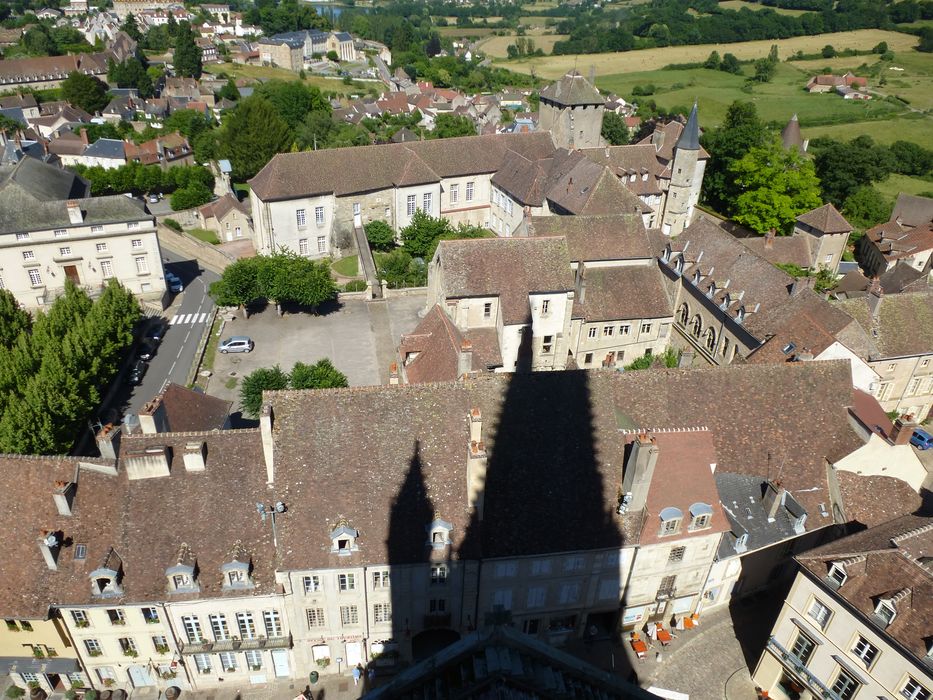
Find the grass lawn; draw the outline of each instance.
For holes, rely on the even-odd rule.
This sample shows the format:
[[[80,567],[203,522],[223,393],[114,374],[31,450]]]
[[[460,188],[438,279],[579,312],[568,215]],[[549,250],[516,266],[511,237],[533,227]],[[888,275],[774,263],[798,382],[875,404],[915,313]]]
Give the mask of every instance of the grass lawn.
[[[355,277],[359,275],[358,255],[351,255],[336,261],[332,264],[332,268],[340,275],[346,277]]]
[[[753,102],[757,107],[760,117],[766,121],[784,123],[796,112],[807,135],[806,124],[833,121],[861,121],[898,115],[906,110],[880,100],[873,100],[865,102],[847,101],[833,94],[809,94],[802,89],[807,76],[787,62],[778,66],[774,80],[770,83],[755,85],[751,92],[744,92],[745,77],[707,69],[692,69],[676,71],[657,70],[642,72],[597,76],[596,85],[604,91],[617,93],[628,99],[634,86],[652,84],[657,88],[655,94],[646,99],[653,99],[662,108],[689,107],[694,99],[698,100],[702,127],[720,124],[729,105],[738,100]]]
[[[891,174],[886,180],[877,183],[873,183],[873,186],[886,197],[892,200],[896,199],[897,195],[902,192],[909,194],[930,196],[933,191],[933,182],[897,174]]]
[[[278,79],[289,81],[297,80],[299,75],[287,69],[269,66],[256,66],[227,63],[211,64],[204,67],[204,71],[214,74],[223,73],[235,78],[247,78],[259,80]],[[323,91],[337,92],[344,95],[365,93],[366,87],[361,84],[349,85],[344,84],[341,79],[330,79],[315,75],[307,74],[304,82],[309,85],[317,87]]]
[[[769,40],[722,44],[668,47],[625,52],[580,55],[548,56],[518,61],[509,61],[506,66],[515,71],[530,73],[533,69],[537,76],[550,79],[558,78],[576,66],[579,70],[594,64],[598,75],[610,75],[649,70],[671,63],[702,62],[714,49],[721,54],[730,53],[743,60],[763,57],[767,55],[772,44],[778,44],[780,55],[784,58],[797,52],[812,53],[819,51],[827,44],[831,44],[838,50],[849,48],[864,50],[884,41],[888,43],[890,51],[901,52],[911,49],[918,43],[918,37],[897,32],[871,29],[810,36],[796,37],[783,40]]]
[[[918,115],[905,115],[895,119],[813,127],[808,128],[802,123],[802,132],[806,138],[814,138],[824,136],[843,141],[847,141],[862,135],[869,135],[877,142],[887,144],[900,140],[910,141],[929,149],[933,149],[933,117],[910,118]]]
[[[204,242],[212,245],[217,244],[220,242],[215,233],[215,232],[209,230],[197,228],[187,230],[188,234]]]
[[[482,37],[487,37],[493,35],[497,30],[494,28],[472,27],[474,28],[465,27],[449,26],[447,27],[438,27],[436,30],[440,36],[445,36],[454,38],[467,37],[471,37],[475,38]]]

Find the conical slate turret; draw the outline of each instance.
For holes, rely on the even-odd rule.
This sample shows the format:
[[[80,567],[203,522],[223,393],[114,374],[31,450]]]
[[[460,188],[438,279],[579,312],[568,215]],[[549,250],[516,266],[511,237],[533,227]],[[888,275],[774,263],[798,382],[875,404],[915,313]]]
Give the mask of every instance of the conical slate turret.
[[[697,103],[695,102],[690,114],[687,122],[676,144],[676,149],[691,150],[699,150],[700,146],[699,141],[699,132],[697,110]]]

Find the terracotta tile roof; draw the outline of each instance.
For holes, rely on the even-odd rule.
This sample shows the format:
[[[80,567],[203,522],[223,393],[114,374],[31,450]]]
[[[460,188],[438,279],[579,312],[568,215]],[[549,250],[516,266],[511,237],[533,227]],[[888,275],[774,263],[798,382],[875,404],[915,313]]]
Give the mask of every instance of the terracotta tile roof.
[[[205,218],[209,218],[213,217],[219,220],[232,210],[236,209],[245,215],[250,216],[251,212],[247,203],[239,201],[234,195],[228,193],[219,199],[200,208],[199,211]]]
[[[648,213],[653,210],[629,190],[611,172],[607,167],[597,164],[576,152],[563,152],[553,159],[549,176],[548,187],[545,193],[546,198],[562,212],[579,215],[616,214],[626,212]]]
[[[760,325],[768,327],[771,337],[761,346],[748,356],[747,361],[753,363],[794,361],[800,353],[807,352],[818,355],[838,341],[860,356],[867,357],[873,348],[871,340],[857,322],[841,309],[805,287],[781,305],[770,308],[764,318],[759,319]],[[784,352],[785,348],[791,344],[795,347],[789,352]]]
[[[655,544],[669,539],[660,536],[658,513],[668,507],[678,508],[684,515],[685,523],[677,537],[686,539],[695,536],[707,536],[712,533],[729,531],[730,524],[721,505],[715,480],[710,465],[717,464],[718,460],[712,434],[706,429],[697,430],[649,433],[655,438],[659,453],[647,499],[648,515],[638,541],[643,545]],[[711,527],[691,532],[687,529],[691,505],[701,503],[712,507]],[[630,433],[626,440],[627,445],[635,440],[635,435]]]
[[[859,559],[844,568],[848,578],[834,593],[856,609],[877,632],[893,640],[913,655],[919,664],[926,657],[928,640],[933,626],[933,575],[928,558],[933,550],[933,517],[906,515],[841,539],[797,557],[799,564],[818,579],[825,579],[832,562],[855,557]],[[874,613],[879,600],[895,598],[896,617],[886,627]]]
[[[652,145],[656,150],[656,157],[664,163],[669,164],[673,159],[673,151],[684,129],[684,124],[676,119],[662,125],[656,126],[654,135],[650,135],[638,142],[638,145]],[[698,160],[704,160],[709,158],[709,154],[700,146]],[[659,144],[655,145],[654,141],[660,140]]]
[[[72,517],[59,515],[51,496],[56,481],[73,481],[78,462],[105,465],[106,460],[83,458],[52,458],[0,457],[0,527],[6,534],[3,544],[19,565],[5,575],[0,587],[0,606],[9,614],[28,618],[44,614],[50,603],[88,604],[94,602],[89,573],[98,567],[112,549],[122,562],[124,595],[110,599],[115,604],[167,600],[165,569],[173,564],[182,543],[189,543],[197,562],[201,592],[170,597],[174,600],[266,594],[276,591],[271,528],[256,515],[254,495],[267,493],[259,430],[126,436],[121,437],[122,453],[168,444],[172,456],[170,476],[128,481],[124,464],[119,464],[117,476],[79,468]],[[255,588],[230,592],[221,590],[220,566],[228,561],[231,549],[238,539],[251,555]],[[75,560],[72,545],[61,548],[57,572],[47,569],[37,543],[40,528],[60,532],[67,542],[86,544],[87,560]],[[187,472],[182,462],[186,443],[203,440],[206,444],[206,469],[201,472]]]
[[[627,188],[639,195],[660,195],[662,190],[659,180],[665,169],[665,165],[659,162],[655,147],[649,144],[645,145],[614,146],[595,149],[584,149],[579,151],[595,162],[608,166],[616,176],[620,178]]]
[[[891,217],[892,221],[900,220],[904,226],[912,227],[933,221],[933,198],[900,193],[897,198]]]
[[[761,257],[773,264],[793,264],[803,268],[809,268],[811,261],[811,254],[807,235],[797,234],[789,236],[777,236],[771,237],[757,236],[742,238],[742,243]]]
[[[429,382],[454,381],[460,379],[460,369],[459,356],[467,337],[450,320],[439,305],[434,305],[412,332],[402,335],[399,348],[399,355],[404,364],[408,383],[415,384]],[[471,370],[484,371],[488,369],[487,362],[480,351],[471,344],[472,354]],[[496,348],[495,354],[498,355],[498,338],[495,342]],[[494,365],[501,366],[501,359]],[[406,359],[414,353],[413,359]]]
[[[476,328],[465,332],[466,339],[472,343],[474,352],[474,368],[478,362],[482,363],[483,368],[497,368],[502,366],[502,361],[497,330],[493,328]]]
[[[164,409],[165,424],[162,432],[190,432],[222,429],[227,423],[232,402],[195,391],[174,383],[169,383],[165,390],[144,406],[143,412],[154,412],[161,403]]]
[[[886,438],[893,431],[893,423],[874,396],[859,389],[853,389],[852,404],[849,408],[849,413],[867,430]],[[844,503],[849,504],[849,499],[843,498]],[[838,472],[841,474],[850,472]]]
[[[52,56],[16,59],[7,59],[0,62],[0,83],[21,83],[52,79],[65,79],[70,72],[77,71],[99,74],[107,71],[107,53],[100,54],[72,54],[61,56]]]
[[[807,225],[816,230],[825,233],[846,233],[851,232],[853,228],[830,202],[820,207],[805,213],[797,217],[797,221]]]
[[[885,295],[881,299],[875,314],[871,314],[868,295],[834,302],[857,321],[871,338],[877,350],[877,359],[933,353],[933,291],[924,291]]]
[[[907,228],[899,225],[895,222],[888,222],[867,230],[866,236],[889,263],[915,254],[933,248],[933,222],[922,223],[912,228]]]
[[[585,291],[583,303],[575,298],[574,317],[582,317],[587,322],[671,317],[672,313],[671,300],[663,284],[662,273],[653,261],[646,265],[623,265],[608,267],[587,267],[584,272]]]
[[[538,237],[565,236],[571,261],[586,261],[615,260],[654,257],[644,226],[642,216],[634,213],[625,213],[599,216],[548,216],[532,217],[529,228],[531,236]]]
[[[437,250],[440,267],[441,295],[446,299],[499,296],[504,324],[525,324],[530,315],[528,294],[538,292],[568,292],[574,290],[566,241],[563,237],[550,238],[501,238],[441,241]]]
[[[569,371],[512,375],[490,374],[467,382],[266,394],[273,404],[277,489],[304,507],[279,520],[279,539],[285,568],[334,567],[338,560],[330,552],[329,532],[341,517],[360,532],[359,551],[338,561],[350,564],[424,561],[425,525],[436,515],[454,524],[453,556],[472,556],[480,543],[486,557],[599,548],[636,540],[643,522],[615,516],[624,463],[626,428],[708,426],[720,471],[766,477],[780,465],[783,482],[809,512],[808,530],[830,524],[833,518],[820,516],[818,503],[830,504],[825,460],[837,458],[862,444],[848,424],[845,404],[849,402],[851,379],[847,362],[829,362],[684,370],[648,370],[635,372]],[[472,408],[481,409],[488,465],[483,522],[478,542],[471,527],[464,476],[469,434],[467,417]],[[704,468],[709,475],[708,446],[702,451]],[[414,523],[399,514],[420,512]],[[826,397],[817,407],[814,396]]]
[[[444,177],[497,172],[510,150],[520,152],[530,159],[550,156],[555,150],[548,133],[530,134],[475,136],[395,144],[387,144],[346,149],[329,149],[277,155],[250,181],[253,191],[265,201],[329,193],[343,195],[392,187],[411,178],[415,171],[420,181],[438,181]],[[347,162],[352,162],[354,167],[346,167]]]

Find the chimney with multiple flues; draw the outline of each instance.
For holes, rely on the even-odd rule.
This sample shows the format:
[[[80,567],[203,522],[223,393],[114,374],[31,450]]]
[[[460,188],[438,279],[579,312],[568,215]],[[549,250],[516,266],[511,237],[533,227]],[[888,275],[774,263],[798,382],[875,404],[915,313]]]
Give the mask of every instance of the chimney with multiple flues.
[[[895,420],[893,426],[889,439],[892,444],[897,445],[905,445],[909,443],[914,431],[918,425],[911,414],[904,414]]]

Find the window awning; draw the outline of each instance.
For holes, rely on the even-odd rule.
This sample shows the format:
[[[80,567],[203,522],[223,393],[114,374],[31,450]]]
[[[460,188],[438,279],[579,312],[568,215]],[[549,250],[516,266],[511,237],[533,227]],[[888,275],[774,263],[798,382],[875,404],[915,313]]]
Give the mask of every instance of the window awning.
[[[867,685],[869,682],[859,670],[853,666],[849,660],[839,655],[832,655],[833,660],[848,673],[861,683]]]
[[[818,645],[823,645],[822,635],[805,622],[797,618],[791,618],[792,623],[805,633],[809,639]]]

